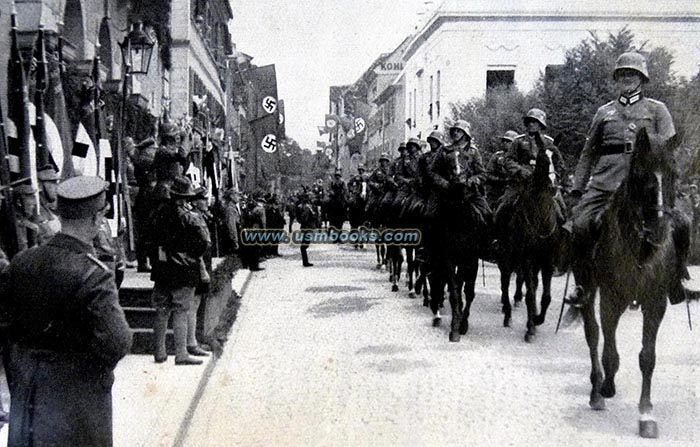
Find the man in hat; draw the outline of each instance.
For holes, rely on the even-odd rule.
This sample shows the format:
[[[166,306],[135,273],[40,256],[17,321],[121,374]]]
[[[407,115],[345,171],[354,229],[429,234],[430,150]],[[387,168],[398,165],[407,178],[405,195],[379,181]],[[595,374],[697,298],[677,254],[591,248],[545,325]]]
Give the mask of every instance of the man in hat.
[[[159,229],[153,241],[155,253],[152,257],[152,267],[151,278],[154,282],[152,300],[157,313],[154,319],[154,357],[157,364],[167,361],[166,340],[167,323],[172,313],[175,347],[175,365],[189,365],[202,364],[201,360],[191,357],[187,349],[187,316],[194,299],[195,290],[201,278],[200,259],[210,246],[209,231],[203,219],[190,208],[189,201],[195,197],[196,193],[189,179],[181,175],[175,178],[170,189],[170,201],[159,209],[153,220],[154,227]]]
[[[38,223],[39,227],[38,234],[38,244],[42,245],[49,241],[54,235],[60,231],[60,222],[58,218],[54,213],[57,199],[56,193],[59,179],[58,173],[54,169],[52,165],[48,165],[38,170],[38,178],[41,187],[40,196],[40,206],[38,218]]]
[[[209,293],[210,287],[212,268],[212,257],[211,250],[207,249],[203,256],[200,259],[200,279],[195,291],[194,298],[188,312],[187,337],[187,350],[190,355],[203,357],[210,354],[200,346],[197,337],[197,318],[198,312],[203,296]],[[209,209],[210,198],[206,187],[202,186],[195,189],[195,194],[191,201],[192,211],[199,215],[205,225],[210,225],[212,220],[212,216]]]
[[[665,104],[659,101],[645,97],[642,92],[645,84],[650,81],[646,58],[638,52],[626,52],[618,57],[613,73],[618,92],[618,97],[599,108],[593,118],[587,138],[576,167],[572,195],[579,203],[573,207],[571,220],[563,228],[573,232],[573,251],[569,256],[577,286],[573,295],[566,301],[578,308],[596,296],[591,276],[591,268],[594,261],[592,249],[600,228],[600,216],[607,207],[612,196],[626,176],[634,149],[637,132],[642,128],[646,128],[648,132],[666,140],[672,138],[676,133],[672,118]],[[673,305],[686,300],[686,291],[681,281],[688,276],[686,265],[689,243],[689,222],[681,213],[673,212],[673,236],[677,254],[676,276],[671,286],[669,300]],[[658,243],[649,232],[646,242],[653,245]]]
[[[62,182],[57,188],[57,212],[61,221],[61,231],[46,244],[16,255],[0,281],[0,315],[6,328],[7,350],[4,358],[12,400],[8,445],[112,446],[112,409],[111,390],[114,379],[113,371],[119,360],[129,352],[133,338],[119,302],[112,271],[95,257],[92,242],[98,231],[100,219],[106,208],[106,183],[99,177],[76,176]]]
[[[328,214],[330,225],[338,230],[342,229],[345,219],[347,204],[347,196],[348,192],[346,184],[342,177],[342,171],[339,167],[335,169],[334,180],[330,183],[329,193]]]
[[[312,205],[316,207],[317,211],[317,217],[319,221],[319,227],[322,228],[327,224],[327,219],[325,207],[325,199],[324,182],[322,178],[318,178],[315,183],[311,187],[311,191],[312,195],[310,198]]]
[[[366,210],[369,218],[375,226],[383,224],[380,214],[380,202],[387,190],[395,185],[394,181],[391,175],[391,160],[387,152],[381,152],[379,159],[379,165],[373,171],[368,179],[368,187],[370,193]]]
[[[150,272],[151,268],[147,255],[149,250],[148,245],[149,221],[154,209],[155,204],[154,200],[157,178],[154,164],[157,147],[154,137],[150,137],[145,140],[133,146],[133,151],[129,153],[134,169],[135,180],[138,186],[138,191],[134,198],[133,217],[137,266],[137,272]]]
[[[239,235],[241,223],[241,215],[240,194],[238,190],[231,188],[225,192],[223,199],[223,222],[225,230],[224,237],[226,251],[230,253],[237,252],[239,249]]]

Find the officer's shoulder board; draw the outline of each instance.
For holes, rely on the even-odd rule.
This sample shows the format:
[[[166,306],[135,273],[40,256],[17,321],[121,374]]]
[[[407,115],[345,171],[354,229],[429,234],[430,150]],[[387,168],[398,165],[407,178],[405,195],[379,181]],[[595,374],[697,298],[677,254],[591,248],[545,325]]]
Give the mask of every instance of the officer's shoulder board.
[[[546,135],[542,135],[544,140],[548,140],[546,141],[551,142],[553,143],[554,142],[554,138],[550,137],[552,136]]]
[[[515,138],[516,139],[522,139],[527,137],[527,134],[524,133],[524,134],[517,135]]]
[[[109,267],[97,258],[97,257],[90,253],[87,253],[86,256],[90,261],[96,265],[96,266],[105,271],[109,271],[110,269]]]
[[[650,98],[645,97],[642,99],[646,99],[647,101],[648,102],[657,106],[666,106],[664,105],[666,104],[661,101]]]

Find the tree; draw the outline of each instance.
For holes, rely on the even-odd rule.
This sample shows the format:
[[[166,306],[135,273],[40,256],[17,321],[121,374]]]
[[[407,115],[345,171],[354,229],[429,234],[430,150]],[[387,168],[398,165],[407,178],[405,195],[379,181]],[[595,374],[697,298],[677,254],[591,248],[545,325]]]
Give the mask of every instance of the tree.
[[[534,89],[533,93],[548,114],[551,135],[561,134],[562,138],[560,147],[569,169],[573,169],[586,138],[592,118],[598,108],[616,97],[617,93],[612,75],[617,57],[626,51],[639,51],[647,57],[650,81],[645,87],[645,94],[671,105],[677,84],[671,68],[673,60],[672,54],[664,48],[655,48],[647,49],[648,43],[635,44],[634,34],[626,27],[616,33],[608,35],[607,39],[601,40],[594,32],[577,46],[567,51],[564,64],[551,76],[542,75]]]

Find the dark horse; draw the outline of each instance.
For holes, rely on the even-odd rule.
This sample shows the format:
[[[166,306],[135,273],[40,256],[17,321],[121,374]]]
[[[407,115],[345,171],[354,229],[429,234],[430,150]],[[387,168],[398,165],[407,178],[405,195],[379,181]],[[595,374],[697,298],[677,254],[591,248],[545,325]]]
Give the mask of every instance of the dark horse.
[[[602,215],[599,237],[595,246],[591,274],[591,284],[582,284],[590,293],[583,310],[584,326],[592,365],[590,377],[591,383],[590,406],[597,411],[605,407],[604,399],[615,396],[615,375],[619,367],[619,356],[617,351],[615,335],[621,315],[634,300],[641,305],[643,316],[642,348],[639,354],[639,363],[642,374],[642,388],[638,409],[640,414],[639,432],[642,437],[653,438],[658,437],[658,429],[652,414],[652,404],[650,399],[651,381],[656,359],[655,347],[658,330],[665,313],[670,286],[674,278],[678,255],[673,240],[673,201],[675,176],[673,153],[679,139],[675,137],[667,143],[649,135],[643,127],[638,133],[627,176],[612,198],[609,206]],[[599,327],[595,312],[595,300],[590,292],[600,290],[600,317],[604,340],[601,366],[598,351]],[[654,243],[650,243],[649,234],[653,235]]]
[[[510,327],[512,309],[509,298],[509,286],[512,273],[517,272],[518,280],[523,279],[526,289],[525,299],[527,310],[527,329],[524,341],[531,342],[536,334],[536,327],[544,322],[547,310],[551,302],[551,283],[554,256],[561,242],[561,230],[556,203],[554,199],[557,190],[549,176],[551,160],[540,143],[533,174],[519,185],[517,198],[504,232],[503,250],[498,260],[501,279],[501,291],[502,311],[504,315],[504,327]],[[536,296],[538,285],[538,276],[541,272],[543,292],[542,293],[539,314],[537,310]],[[518,283],[516,294],[521,290]]]

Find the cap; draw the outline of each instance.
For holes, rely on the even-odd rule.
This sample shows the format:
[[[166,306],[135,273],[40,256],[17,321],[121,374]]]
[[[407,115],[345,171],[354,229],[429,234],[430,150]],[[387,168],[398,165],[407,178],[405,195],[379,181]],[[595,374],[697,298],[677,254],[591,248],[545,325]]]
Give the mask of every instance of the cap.
[[[209,192],[207,188],[203,186],[198,186],[200,187],[195,188],[194,195],[193,199],[207,199],[209,195]]]
[[[196,192],[189,178],[181,175],[174,178],[173,183],[170,187],[170,193],[172,198],[177,199],[188,198],[192,198],[195,196]]]
[[[107,207],[106,196],[106,192],[108,185],[102,178],[90,176],[77,176],[68,179],[60,183],[57,189],[57,213],[64,218],[73,219],[78,219],[90,217]]]

